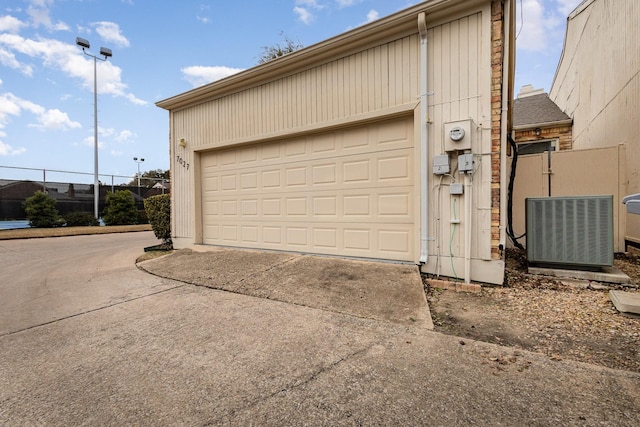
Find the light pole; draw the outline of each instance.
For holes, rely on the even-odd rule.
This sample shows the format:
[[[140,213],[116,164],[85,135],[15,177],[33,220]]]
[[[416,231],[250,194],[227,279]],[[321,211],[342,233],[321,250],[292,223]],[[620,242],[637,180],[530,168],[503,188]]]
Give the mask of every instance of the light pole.
[[[138,187],[138,194],[140,197],[140,185],[141,187],[140,180],[141,175],[140,172],[140,165],[143,161],[144,163],[144,158],[137,159],[139,158],[135,157],[133,159],[138,165],[137,181]]]
[[[76,44],[82,48],[84,54],[94,59],[94,215],[96,219],[99,219],[99,195],[100,189],[99,185],[98,162],[98,121],[97,98],[97,60],[106,61],[108,57],[112,57],[112,52],[110,48],[100,47],[100,54],[105,58],[99,58],[98,56],[88,53],[85,49],[90,49],[90,44],[88,40],[76,36]]]

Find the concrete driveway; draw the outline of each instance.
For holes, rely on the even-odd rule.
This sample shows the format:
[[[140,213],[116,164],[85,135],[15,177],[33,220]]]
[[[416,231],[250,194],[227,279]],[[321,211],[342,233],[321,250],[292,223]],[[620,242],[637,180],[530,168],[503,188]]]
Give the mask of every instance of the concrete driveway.
[[[151,232],[124,235],[0,242],[2,261],[0,359],[0,425],[476,425],[600,425],[631,426],[640,425],[640,375],[563,360],[555,361],[541,355],[439,334],[419,326],[391,320],[376,319],[177,282],[137,271],[133,263],[143,247],[155,243]],[[32,313],[17,320],[5,310],[18,304]],[[75,257],[83,263],[82,272],[55,266],[74,264]]]
[[[381,320],[418,327],[433,329],[433,324],[427,303],[420,274],[417,265],[353,260],[289,253],[195,246],[195,250],[179,250],[169,256],[141,263],[140,268],[155,275],[188,283],[257,297],[270,299],[365,318]]]

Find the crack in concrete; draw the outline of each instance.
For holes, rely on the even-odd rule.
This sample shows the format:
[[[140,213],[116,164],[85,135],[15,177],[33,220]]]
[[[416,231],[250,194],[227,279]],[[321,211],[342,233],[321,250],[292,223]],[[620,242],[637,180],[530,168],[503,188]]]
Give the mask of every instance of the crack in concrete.
[[[113,303],[103,306],[70,315],[39,324],[30,326],[19,330],[0,334],[0,338],[16,334],[44,326],[52,324],[69,319],[101,310],[109,308],[129,302],[157,295],[162,293],[180,288],[185,286],[185,283],[180,284],[180,285],[158,291],[148,294]]]
[[[239,289],[243,289],[242,284],[247,280],[262,274],[267,273],[279,267],[287,264],[291,262],[300,258],[304,257],[306,255],[296,255],[279,263],[272,265],[267,268],[263,270],[252,273],[247,276],[233,282],[229,283],[229,285],[234,285],[238,284],[236,291]],[[254,287],[251,289],[265,289],[261,286],[259,287]],[[270,294],[265,298],[270,299]]]
[[[284,388],[275,391],[265,396],[257,398],[253,401],[246,404],[241,407],[232,409],[229,414],[222,415],[214,420],[205,422],[202,427],[207,427],[216,425],[220,425],[225,418],[231,418],[236,414],[247,410],[256,406],[260,403],[268,400],[278,395],[286,393],[304,386],[316,380],[321,375],[332,370],[347,360],[365,353],[381,343],[375,342],[364,348],[346,355],[335,361],[313,372],[305,379],[301,381],[296,381]]]

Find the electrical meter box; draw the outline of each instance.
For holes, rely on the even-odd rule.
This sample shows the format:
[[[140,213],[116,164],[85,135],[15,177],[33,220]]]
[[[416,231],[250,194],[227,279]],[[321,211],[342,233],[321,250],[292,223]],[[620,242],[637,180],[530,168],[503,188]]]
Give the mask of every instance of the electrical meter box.
[[[453,152],[461,150],[470,150],[473,137],[472,134],[475,130],[471,119],[463,120],[462,121],[450,122],[444,124],[444,147],[446,152]]]
[[[450,173],[449,156],[445,154],[443,155],[438,155],[434,156],[433,163],[433,173],[437,175],[442,175]]]
[[[472,173],[474,168],[474,161],[473,154],[462,154],[458,156],[458,170],[462,173]]]
[[[449,189],[450,187],[450,194],[453,195],[462,195],[464,192],[464,188],[462,183],[451,183]]]

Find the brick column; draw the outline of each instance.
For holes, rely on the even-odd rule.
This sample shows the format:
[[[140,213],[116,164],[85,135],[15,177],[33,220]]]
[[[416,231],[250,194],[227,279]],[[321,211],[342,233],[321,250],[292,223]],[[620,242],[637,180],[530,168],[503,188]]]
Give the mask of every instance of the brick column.
[[[491,186],[492,197],[491,208],[491,251],[493,259],[499,259],[500,227],[501,175],[501,156],[502,142],[501,138],[503,81],[503,57],[507,54],[504,50],[504,7],[503,0],[492,0],[491,7],[491,120],[491,169],[492,173]]]

